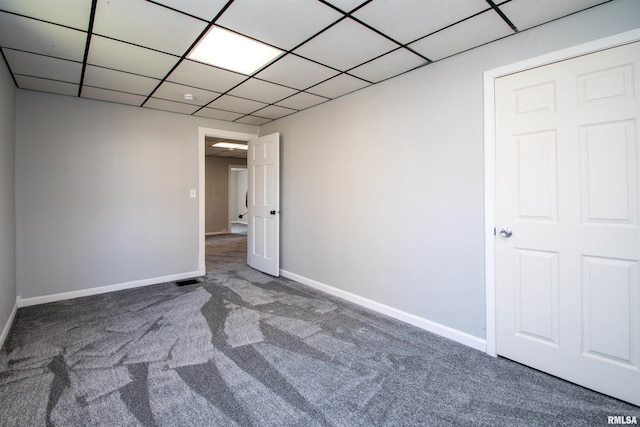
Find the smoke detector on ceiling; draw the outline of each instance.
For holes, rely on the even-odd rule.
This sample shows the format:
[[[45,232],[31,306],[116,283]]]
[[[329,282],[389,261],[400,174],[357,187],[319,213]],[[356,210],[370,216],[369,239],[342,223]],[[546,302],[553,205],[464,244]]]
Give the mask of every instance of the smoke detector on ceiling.
[[[184,100],[189,101],[193,101],[195,99],[194,95],[187,93],[188,94],[184,94]]]

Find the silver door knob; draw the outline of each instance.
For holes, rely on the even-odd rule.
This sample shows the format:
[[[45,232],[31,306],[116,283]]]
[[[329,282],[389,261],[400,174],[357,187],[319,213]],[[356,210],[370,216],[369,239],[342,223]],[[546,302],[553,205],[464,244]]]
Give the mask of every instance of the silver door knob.
[[[504,228],[500,230],[500,235],[503,237],[508,238],[512,236],[512,231],[508,228]]]

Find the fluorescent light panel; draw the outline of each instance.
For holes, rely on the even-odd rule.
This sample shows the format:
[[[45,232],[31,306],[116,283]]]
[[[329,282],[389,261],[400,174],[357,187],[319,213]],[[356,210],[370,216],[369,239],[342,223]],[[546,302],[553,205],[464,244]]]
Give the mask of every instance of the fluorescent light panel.
[[[230,143],[226,142],[218,142],[220,143],[213,144],[211,147],[221,148],[236,149],[244,150],[248,150],[248,146],[243,144]]]
[[[251,74],[283,53],[283,51],[254,40],[224,29],[214,26],[209,31],[189,54],[188,58],[218,67],[249,75]]]

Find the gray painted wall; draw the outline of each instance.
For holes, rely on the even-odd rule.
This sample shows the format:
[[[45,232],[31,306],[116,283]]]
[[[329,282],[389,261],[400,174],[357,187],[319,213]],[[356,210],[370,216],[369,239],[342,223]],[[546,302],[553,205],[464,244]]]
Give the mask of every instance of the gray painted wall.
[[[481,338],[485,337],[483,146],[483,71],[599,38],[640,27],[640,0],[617,0],[610,3],[439,62],[383,83],[261,127],[261,134],[282,132],[281,222],[281,267],[290,272],[384,304]]]
[[[15,231],[15,181],[14,177],[15,117],[15,86],[4,61],[0,60],[0,332],[2,331],[9,318],[16,301],[16,282]]]
[[[71,97],[17,90],[16,154],[17,234],[17,293],[25,298],[55,294],[197,271],[198,267],[198,199],[189,198],[189,189],[198,187],[198,126],[255,133],[256,127]]]
[[[205,189],[206,193],[205,218],[205,227],[206,233],[217,233],[229,231],[229,215],[230,209],[229,200],[229,165],[246,165],[246,159],[230,158],[225,157],[207,156],[206,161]],[[234,221],[237,217],[232,216],[230,221]]]

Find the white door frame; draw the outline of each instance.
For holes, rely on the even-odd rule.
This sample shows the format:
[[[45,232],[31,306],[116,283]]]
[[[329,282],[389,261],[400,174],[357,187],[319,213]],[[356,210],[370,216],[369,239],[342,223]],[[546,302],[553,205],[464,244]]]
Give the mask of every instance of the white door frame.
[[[484,72],[484,168],[485,174],[484,181],[485,203],[485,278],[486,300],[486,353],[492,356],[497,356],[496,337],[495,270],[495,238],[494,234],[495,220],[495,119],[494,82],[497,78],[511,74],[607,49],[634,42],[640,41],[640,29],[637,29],[572,47],[504,66]]]
[[[198,144],[198,189],[199,217],[198,234],[199,238],[198,249],[198,272],[201,276],[206,274],[205,250],[205,137],[210,137],[225,138],[244,141],[248,141],[257,138],[258,134],[253,134],[241,132],[230,131],[212,128],[198,127],[199,136]]]

